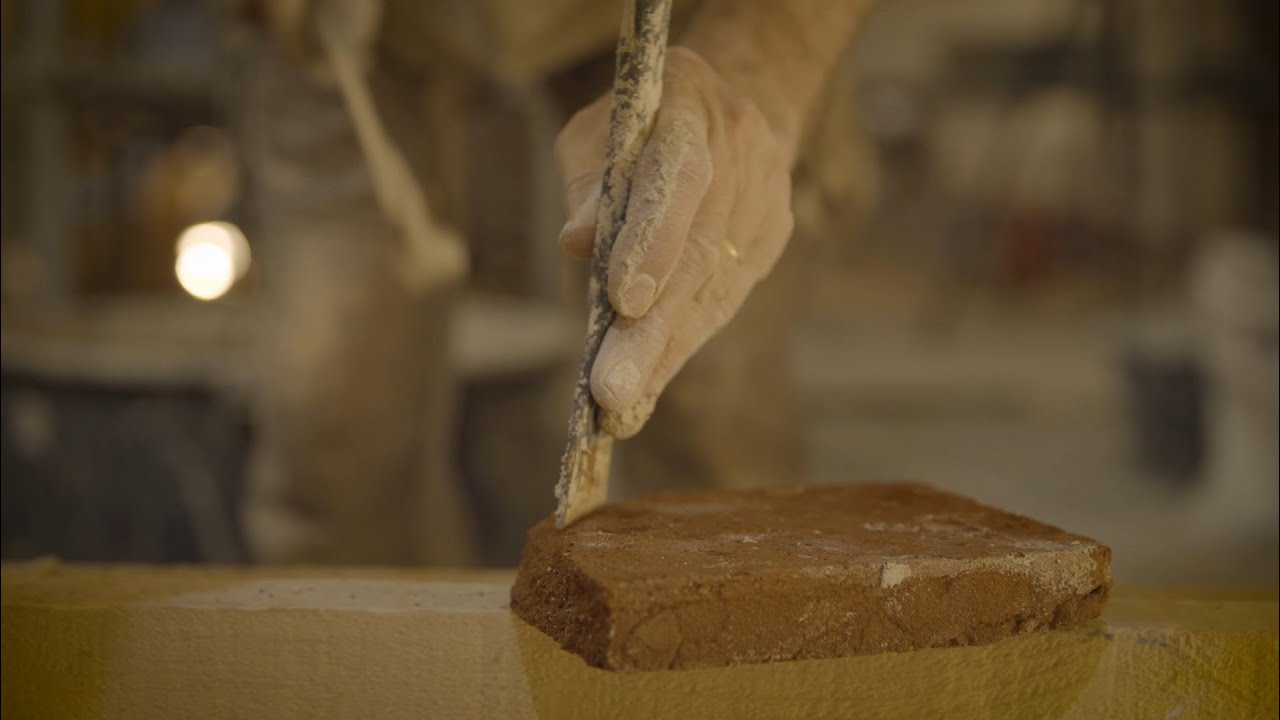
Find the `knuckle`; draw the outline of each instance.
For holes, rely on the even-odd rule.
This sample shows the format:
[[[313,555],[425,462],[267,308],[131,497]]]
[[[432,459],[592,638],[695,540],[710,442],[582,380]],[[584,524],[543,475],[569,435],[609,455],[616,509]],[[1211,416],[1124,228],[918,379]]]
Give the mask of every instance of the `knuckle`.
[[[711,247],[711,242],[706,236],[697,236],[686,246],[682,260],[683,267],[686,272],[696,277],[703,277],[708,275],[713,271],[716,264],[716,256],[717,250]]]
[[[700,128],[705,125],[703,118],[698,116],[699,111],[693,108],[685,107],[671,109],[665,119],[667,127],[665,131],[663,141],[666,145],[683,150],[696,146],[696,139]]]
[[[711,182],[713,175],[713,164],[710,155],[700,149],[694,149],[687,161],[681,164],[678,173],[678,184],[701,188],[707,187]]]
[[[625,346],[629,354],[635,357],[644,358],[658,355],[666,346],[671,336],[670,329],[661,313],[654,312],[642,318],[631,322],[625,331]]]

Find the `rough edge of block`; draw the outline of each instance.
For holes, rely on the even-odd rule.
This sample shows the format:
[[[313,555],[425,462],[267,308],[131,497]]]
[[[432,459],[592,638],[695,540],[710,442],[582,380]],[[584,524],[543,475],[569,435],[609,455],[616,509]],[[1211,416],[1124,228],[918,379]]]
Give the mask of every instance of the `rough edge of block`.
[[[544,571],[533,572],[527,564],[535,559],[525,552],[511,594],[511,610],[595,668],[620,671],[703,668],[802,659],[819,659],[943,647],[983,645],[1030,632],[1071,629],[1101,615],[1112,587],[1110,547],[1081,536],[1081,545],[1070,553],[1054,550],[1044,553],[1078,556],[1054,563],[1058,572],[1044,574],[1045,567],[1028,562],[1022,572],[1017,561],[1005,556],[970,564],[970,570],[957,572],[963,561],[941,558],[914,563],[912,576],[896,576],[890,562],[880,569],[880,591],[853,583],[848,588],[875,595],[853,622],[841,626],[847,633],[864,632],[867,622],[892,625],[908,637],[885,641],[880,647],[846,650],[810,637],[810,645],[777,649],[755,648],[750,652],[712,659],[696,655],[681,659],[679,640],[673,653],[651,647],[636,631],[656,619],[652,607],[638,608],[620,604],[604,587],[564,555],[535,558],[549,563]],[[975,582],[994,573],[1004,578],[1012,594],[1027,593],[1035,597],[1029,612],[974,619],[942,633],[888,619],[886,609],[910,599],[917,592],[949,599],[935,608],[960,617],[989,604],[988,589]],[[532,598],[563,602],[555,613],[533,613],[524,600]],[[1059,528],[972,500],[976,506],[1063,533]],[[545,522],[530,530],[530,538],[553,529]],[[757,605],[769,605],[768,587],[760,588]],[[827,609],[847,614],[848,606],[842,605]],[[767,587],[768,574],[756,577]],[[838,568],[829,578],[838,584]],[[769,618],[766,607],[758,615]],[[867,609],[881,611],[869,617]]]

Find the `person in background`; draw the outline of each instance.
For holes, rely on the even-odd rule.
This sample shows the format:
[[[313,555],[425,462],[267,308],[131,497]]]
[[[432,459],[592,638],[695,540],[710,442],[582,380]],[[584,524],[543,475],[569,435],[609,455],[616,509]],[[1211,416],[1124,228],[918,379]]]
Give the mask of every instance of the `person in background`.
[[[253,160],[266,237],[267,308],[259,412],[260,438],[245,509],[247,531],[258,558],[269,561],[467,564],[473,560],[476,521],[453,461],[455,387],[443,340],[459,288],[453,282],[417,289],[399,280],[404,246],[381,211],[348,114],[313,33],[320,18],[344,29],[346,44],[358,48],[380,113],[442,224],[467,234],[455,151],[458,109],[441,100],[447,88],[511,74],[510,47],[525,48],[525,80],[535,83],[615,35],[622,4],[557,0],[528,4],[339,0],[261,0],[260,15],[272,29],[276,47],[263,49],[252,95]],[[627,494],[691,485],[746,486],[797,482],[805,474],[800,434],[786,370],[786,335],[791,319],[785,277],[767,279],[792,235],[791,174],[807,118],[831,69],[870,4],[863,0],[712,0],[677,4],[660,113],[640,163],[628,216],[610,261],[609,293],[618,314],[595,363],[591,390],[602,407],[632,418],[616,471]],[[578,259],[590,256],[609,115],[607,93],[573,115],[555,142],[567,220],[558,240],[565,253]],[[552,464],[510,479],[513,491],[551,494],[556,468]]]

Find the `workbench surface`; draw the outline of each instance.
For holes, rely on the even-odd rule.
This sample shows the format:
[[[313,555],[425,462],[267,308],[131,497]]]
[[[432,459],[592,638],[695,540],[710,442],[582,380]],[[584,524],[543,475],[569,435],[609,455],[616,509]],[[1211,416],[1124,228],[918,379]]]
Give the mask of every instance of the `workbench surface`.
[[[688,671],[615,673],[594,669],[509,613],[510,571],[94,566],[39,561],[3,566],[2,709],[8,717],[109,718],[358,717],[525,718],[1042,717],[1227,718],[1277,716],[1278,592],[1118,588],[1101,619],[1077,630],[1016,637],[993,645]]]

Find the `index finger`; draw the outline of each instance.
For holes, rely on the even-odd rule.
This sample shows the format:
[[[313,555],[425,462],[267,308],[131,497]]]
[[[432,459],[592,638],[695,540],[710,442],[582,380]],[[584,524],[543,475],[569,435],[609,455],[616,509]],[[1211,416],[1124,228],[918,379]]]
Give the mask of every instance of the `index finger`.
[[[631,186],[625,222],[616,239],[609,262],[608,290],[613,307],[625,317],[637,318],[648,312],[679,260],[692,224],[713,179],[713,167],[707,140],[706,120],[700,110],[677,104],[661,113],[644,151]]]
[[[609,99],[607,95],[581,110],[571,118],[557,137],[554,147],[554,155],[561,179],[566,223],[561,232],[560,242],[567,251],[579,257],[589,257],[594,240],[596,214],[605,161],[609,108]]]

